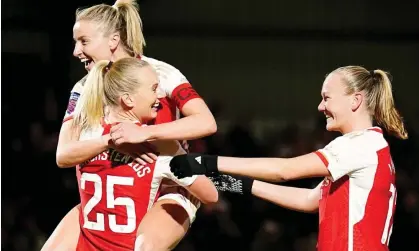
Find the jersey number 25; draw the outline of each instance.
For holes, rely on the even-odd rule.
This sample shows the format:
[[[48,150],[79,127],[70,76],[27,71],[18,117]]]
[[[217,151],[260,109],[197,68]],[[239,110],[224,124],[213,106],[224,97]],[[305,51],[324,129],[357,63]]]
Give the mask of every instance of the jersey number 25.
[[[124,177],[107,175],[106,184],[106,207],[112,209],[117,205],[126,207],[127,213],[127,224],[116,224],[116,215],[110,214],[108,215],[109,227],[114,233],[132,233],[136,228],[136,217],[134,201],[130,198],[126,197],[119,197],[115,198],[114,193],[114,185],[133,186],[134,181],[134,177]],[[88,220],[88,215],[92,210],[100,201],[102,198],[102,180],[99,175],[90,173],[83,173],[81,176],[81,189],[85,190],[85,186],[86,182],[94,182],[94,194],[86,204],[83,210],[84,223],[83,227],[88,229],[101,231],[105,231],[105,218],[103,213],[97,213],[96,218],[96,222]]]

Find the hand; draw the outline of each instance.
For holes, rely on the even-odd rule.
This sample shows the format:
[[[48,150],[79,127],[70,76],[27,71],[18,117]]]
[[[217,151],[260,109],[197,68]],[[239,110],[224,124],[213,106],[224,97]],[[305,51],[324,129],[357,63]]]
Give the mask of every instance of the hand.
[[[111,148],[115,149],[119,152],[129,155],[134,159],[134,161],[142,165],[146,165],[148,163],[152,163],[157,160],[156,150],[155,150],[154,146],[149,143],[131,144],[133,143],[124,143],[117,146],[112,144],[111,143]]]
[[[145,129],[141,127],[134,123],[127,122],[123,122],[118,124],[112,125],[112,126],[110,130],[110,135],[114,145],[118,146],[122,144],[129,143],[133,144],[138,143],[142,143],[148,140],[148,136]]]
[[[214,185],[218,191],[234,193],[244,195],[250,195],[251,193],[254,180],[250,178],[242,176],[233,176],[222,174],[218,174],[208,177],[214,184]]]
[[[218,156],[204,155],[194,153],[188,154],[180,155],[173,157],[170,163],[171,171],[179,178],[189,177],[195,175],[199,175],[203,174],[209,176],[211,176],[218,173],[217,164]]]

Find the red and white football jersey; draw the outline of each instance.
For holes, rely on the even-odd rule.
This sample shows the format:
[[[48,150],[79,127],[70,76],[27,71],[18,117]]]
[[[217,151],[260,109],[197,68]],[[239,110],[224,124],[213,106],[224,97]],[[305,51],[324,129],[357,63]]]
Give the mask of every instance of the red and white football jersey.
[[[135,231],[128,233],[122,232],[118,233],[112,232],[115,227],[127,232],[132,229],[132,220],[128,223],[128,219],[132,219],[133,211],[131,201],[137,202],[131,197],[139,191],[148,191],[147,185],[152,171],[159,182],[151,181],[152,186],[147,196],[147,192],[141,195],[141,209],[137,209],[137,204],[135,204],[135,228],[146,211],[144,198],[148,198],[147,208],[153,204],[158,193],[157,182],[160,186],[160,177],[170,177],[171,173],[159,174],[155,170],[165,159],[160,156],[155,166],[151,165],[141,168],[137,165],[128,163],[123,167],[117,168],[117,175],[113,168],[105,168],[84,166],[82,169],[78,168],[77,173],[82,203],[85,203],[84,210],[80,220],[81,226],[80,246],[79,250],[125,250],[133,245],[135,237]],[[148,62],[156,70],[159,79],[158,96],[162,106],[156,118],[152,123],[157,124],[170,122],[180,118],[180,109],[190,100],[200,97],[182,73],[174,67],[162,61],[143,56],[140,58]],[[72,119],[77,102],[83,90],[85,81],[86,77],[77,82],[71,91],[70,98],[63,122]],[[88,139],[87,135],[99,137],[104,132],[100,130],[89,134],[85,132],[80,139]],[[83,227],[85,223],[92,228],[105,229],[104,232]],[[136,171],[137,177],[133,179],[126,175]],[[95,205],[100,205],[102,211],[95,212]],[[109,188],[116,193],[118,190],[118,195],[113,195],[105,188]],[[101,188],[100,192],[93,191],[91,186]],[[113,158],[121,158],[121,154],[109,156]],[[139,178],[145,179],[142,183],[136,183]],[[96,158],[105,158],[107,152]],[[114,206],[114,208],[105,208],[104,202],[109,206]],[[108,176],[102,177],[102,175],[111,175],[110,182]],[[112,176],[122,176],[122,178],[113,178]],[[109,193],[110,205],[107,198]],[[115,209],[120,214],[116,215]],[[128,207],[131,211],[128,215]],[[129,158],[125,156],[124,161]],[[94,161],[91,165],[98,163]],[[83,169],[85,173],[83,178]],[[87,214],[87,222],[85,216]]]
[[[366,130],[353,132],[337,138],[324,148],[316,152],[327,167],[331,175],[324,180],[321,189],[321,196],[319,206],[319,228],[318,251],[387,251],[392,228],[397,195],[395,181],[395,168],[390,153],[389,145],[384,138],[380,128],[375,127]]]
[[[124,251],[133,250],[138,226],[144,216],[154,203],[158,195],[161,182],[163,178],[169,179],[181,186],[189,186],[195,181],[196,176],[182,179],[178,179],[171,173],[169,163],[172,156],[159,156],[156,162],[152,164],[141,165],[133,161],[131,157],[111,149],[102,153],[83,164],[77,167],[77,173],[81,203],[80,223],[81,229],[77,250],[101,250]],[[99,137],[100,135],[109,134],[111,125],[103,125],[87,132],[81,132],[80,140],[86,140]],[[173,155],[184,154],[185,152],[179,144]]]
[[[154,68],[157,73],[159,81],[158,91],[158,95],[162,108],[158,113],[157,117],[153,123],[158,124],[170,122],[179,118],[181,114],[180,111],[184,105],[190,100],[200,97],[183,74],[176,68],[162,61],[151,58],[145,56],[141,56],[141,59],[149,63]],[[78,100],[82,92],[86,78],[86,76],[78,82],[77,82],[71,91],[70,98],[63,122],[64,122],[72,118]]]

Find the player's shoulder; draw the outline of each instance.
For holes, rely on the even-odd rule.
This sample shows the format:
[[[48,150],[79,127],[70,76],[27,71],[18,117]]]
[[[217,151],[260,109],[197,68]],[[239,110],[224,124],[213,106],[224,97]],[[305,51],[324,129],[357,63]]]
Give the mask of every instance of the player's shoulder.
[[[388,146],[387,142],[384,137],[382,129],[378,127],[372,127],[367,129],[358,131],[344,135],[345,138],[350,142],[349,144],[355,148],[360,149],[362,149],[366,151],[370,151],[375,152],[383,148]]]
[[[98,138],[104,134],[106,129],[107,128],[103,125],[101,124],[91,128],[82,130],[80,133],[79,139],[80,141],[84,140],[88,140]]]
[[[381,129],[377,127],[373,127],[368,129],[351,132],[336,138],[327,145],[325,149],[336,153],[343,152],[357,156],[376,156],[376,152],[381,149],[387,147],[388,145],[382,134]]]
[[[163,61],[155,59],[150,57],[142,56],[141,59],[149,63],[156,71],[159,76],[160,79],[166,80],[170,80],[172,79],[177,82],[180,81],[187,82],[186,77],[175,67]]]
[[[71,91],[72,93],[76,93],[80,94],[82,91],[86,81],[88,75],[86,74],[84,77],[77,82],[76,83],[73,87]]]

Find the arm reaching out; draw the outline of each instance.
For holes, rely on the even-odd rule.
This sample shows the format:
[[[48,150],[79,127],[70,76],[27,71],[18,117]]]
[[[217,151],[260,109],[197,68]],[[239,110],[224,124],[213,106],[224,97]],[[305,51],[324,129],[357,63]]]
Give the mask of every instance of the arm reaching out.
[[[319,207],[319,202],[321,190],[321,183],[316,187],[312,189],[292,187],[272,184],[255,180],[252,189],[252,194],[257,197],[273,203],[279,206],[292,210],[301,212],[312,213],[317,212]]]
[[[227,157],[193,154],[180,155],[173,158],[170,164],[172,172],[179,178],[186,177],[193,175],[202,174],[209,176],[219,173],[247,176],[256,179],[277,182],[310,177],[322,177],[330,175],[328,170],[325,164],[322,160],[316,153],[312,153],[293,158],[241,158]]]

